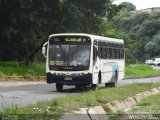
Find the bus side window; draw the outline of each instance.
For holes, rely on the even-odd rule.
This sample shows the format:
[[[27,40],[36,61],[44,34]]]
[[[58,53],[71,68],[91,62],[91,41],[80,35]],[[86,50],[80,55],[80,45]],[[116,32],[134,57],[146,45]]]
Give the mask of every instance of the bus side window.
[[[106,52],[105,48],[102,48],[102,58],[105,59],[106,57]]]
[[[102,56],[102,47],[98,47],[98,56],[101,60]]]
[[[115,52],[114,48],[111,48],[111,59],[115,59]]]
[[[111,48],[107,48],[107,58],[110,59],[111,57]]]
[[[117,59],[120,59],[120,49],[117,49]]]
[[[93,60],[96,60],[97,56],[97,49],[94,45],[93,50]]]
[[[115,49],[115,58],[118,59],[119,59],[119,49]]]
[[[120,49],[120,59],[124,59],[124,50],[122,49]]]
[[[93,65],[96,63],[97,59],[97,47],[93,46]]]

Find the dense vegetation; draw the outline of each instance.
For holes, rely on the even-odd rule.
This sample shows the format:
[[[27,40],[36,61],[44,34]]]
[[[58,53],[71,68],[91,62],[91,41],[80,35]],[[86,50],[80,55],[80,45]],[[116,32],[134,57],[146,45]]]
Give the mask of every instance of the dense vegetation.
[[[29,66],[25,66],[23,62],[20,62],[11,61],[7,62],[0,62],[0,80],[5,80],[9,79],[14,80],[20,80],[24,79],[35,80],[41,80],[43,79],[44,81],[45,77],[44,79],[45,73],[45,63],[40,63],[36,62],[32,63],[33,64]]]
[[[40,51],[43,44],[47,39],[49,35],[54,33],[73,32],[77,32],[93,34],[106,36],[120,38],[125,39],[126,63],[133,63],[137,61],[142,61],[146,58],[153,57],[159,55],[159,51],[160,33],[159,31],[160,27],[160,13],[150,14],[131,14],[128,12],[137,9],[133,4],[125,2],[119,5],[112,4],[112,0],[52,0],[1,0],[0,3],[0,53],[0,61],[23,61],[27,64],[32,63],[35,58],[40,60],[43,60],[40,54]],[[36,54],[39,53],[39,55]]]
[[[97,2],[97,0],[84,0],[82,1],[70,0],[18,0],[14,1],[6,0],[0,0],[0,13],[1,19],[0,26],[0,60],[4,61],[9,60],[24,60],[28,63],[28,59],[32,61],[35,53],[42,45],[47,39],[48,35],[53,33],[72,32],[98,33],[99,29],[99,25],[102,21],[100,16],[104,16],[104,13],[107,8],[107,4],[108,5],[112,3],[108,0],[101,0]]]
[[[109,22],[116,13],[120,7],[113,5],[111,0],[82,0],[80,1],[72,0],[18,0],[14,1],[6,0],[0,0],[0,18],[1,16],[0,25],[0,61],[8,61],[12,60],[25,61],[27,64],[33,61],[35,57],[35,55],[40,49],[43,44],[47,39],[48,35],[53,33],[74,32],[78,32],[94,34],[99,35],[122,38],[127,41],[131,41],[129,37],[122,33],[118,32],[114,26]],[[107,11],[107,16],[105,15]]]
[[[159,50],[160,52],[160,12],[147,13],[143,13],[137,14],[138,13],[132,14],[128,11],[127,12],[123,11],[123,12],[121,11],[117,14],[119,15],[114,16],[113,20],[118,29],[128,34],[133,41],[134,39],[134,41],[136,45],[134,49],[134,58],[139,61],[144,61],[144,60],[149,58],[153,58],[160,55]]]
[[[22,63],[24,62],[8,61],[10,62],[0,62],[0,81],[3,80],[11,79],[14,80],[20,80],[24,79],[35,80],[44,80],[45,78],[45,63],[43,62],[33,62],[32,65],[26,66]],[[135,65],[130,64],[125,67],[125,78],[139,78],[144,77],[159,76],[160,74],[160,70],[157,70],[153,68],[150,66],[142,64],[133,64]]]

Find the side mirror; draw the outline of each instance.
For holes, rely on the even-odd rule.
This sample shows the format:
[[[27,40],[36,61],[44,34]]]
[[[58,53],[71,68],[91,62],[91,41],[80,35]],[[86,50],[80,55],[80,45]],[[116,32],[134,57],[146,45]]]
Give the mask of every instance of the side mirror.
[[[46,59],[47,51],[48,42],[47,42],[43,45],[42,49],[42,53]]]

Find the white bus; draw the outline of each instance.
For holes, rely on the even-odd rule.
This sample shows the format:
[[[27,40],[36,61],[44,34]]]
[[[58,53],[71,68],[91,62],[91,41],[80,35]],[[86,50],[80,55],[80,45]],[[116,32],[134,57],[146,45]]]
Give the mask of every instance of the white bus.
[[[105,84],[105,86],[116,86],[117,81],[123,79],[124,77],[124,67],[125,63],[124,56],[124,41],[120,39],[99,36],[87,34],[75,33],[65,33],[63,34],[54,34],[49,36],[48,42],[47,42],[43,45],[42,52],[43,54],[46,58],[46,77],[47,83],[56,83],[56,87],[57,91],[61,91],[63,89],[63,85],[75,85],[76,88],[82,88],[88,85],[95,87],[100,84]]]

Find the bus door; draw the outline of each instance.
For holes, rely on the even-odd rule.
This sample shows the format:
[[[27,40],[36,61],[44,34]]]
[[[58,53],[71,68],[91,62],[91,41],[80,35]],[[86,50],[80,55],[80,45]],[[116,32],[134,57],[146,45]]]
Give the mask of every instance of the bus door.
[[[98,78],[99,71],[98,66],[98,48],[95,44],[93,47],[93,82],[92,83],[94,84],[98,84],[99,79]]]

